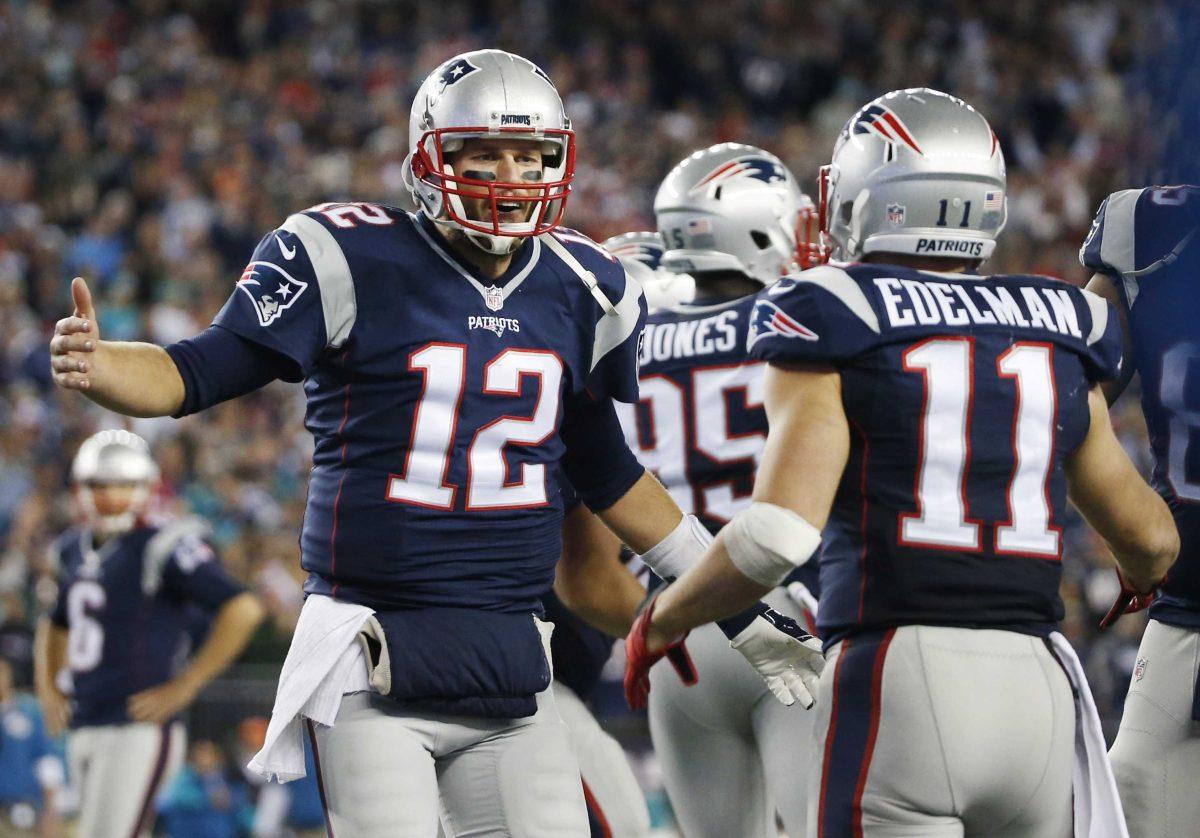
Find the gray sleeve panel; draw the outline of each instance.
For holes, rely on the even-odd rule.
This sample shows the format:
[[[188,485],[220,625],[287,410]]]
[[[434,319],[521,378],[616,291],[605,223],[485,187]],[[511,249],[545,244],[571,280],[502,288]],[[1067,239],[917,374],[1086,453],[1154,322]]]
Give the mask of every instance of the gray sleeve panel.
[[[287,219],[281,228],[294,234],[299,238],[308,255],[318,282],[326,330],[327,347],[338,349],[345,343],[356,321],[356,302],[355,291],[348,263],[340,246],[330,231],[319,222],[303,214],[294,214]]]
[[[1107,328],[1109,308],[1107,301],[1095,293],[1081,289],[1090,310],[1092,325],[1085,343],[1090,347],[1102,338]]]
[[[165,567],[178,545],[185,537],[192,536],[204,538],[209,535],[209,528],[201,519],[189,517],[170,522],[151,538],[144,549],[142,588],[145,596],[154,596],[161,586]]]
[[[637,326],[640,318],[640,301],[643,295],[643,290],[639,282],[625,274],[625,284],[623,296],[615,307],[615,313],[602,316],[596,327],[590,370],[594,370],[599,363],[607,354],[626,340]]]
[[[1100,249],[1101,260],[1107,265],[1123,274],[1135,271],[1135,215],[1138,200],[1144,190],[1138,189],[1129,189],[1114,193],[1108,198],[1105,212]]]
[[[823,288],[835,296],[870,329],[876,334],[880,333],[879,321],[876,313],[862,289],[844,270],[831,266],[819,266],[805,271],[790,278],[798,282],[810,282]]]

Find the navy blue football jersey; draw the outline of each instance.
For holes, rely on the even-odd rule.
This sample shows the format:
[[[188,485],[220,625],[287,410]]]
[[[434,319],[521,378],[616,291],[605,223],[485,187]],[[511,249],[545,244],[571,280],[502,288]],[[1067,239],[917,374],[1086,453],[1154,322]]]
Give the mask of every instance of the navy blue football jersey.
[[[820,566],[822,599],[817,626],[827,643],[853,632],[907,624],[932,624],[1044,630],[1063,617],[1058,589],[1066,492],[1063,462],[1084,439],[1089,425],[1088,393],[1092,383],[1116,376],[1120,360],[1119,324],[1102,298],[1048,277],[939,274],[886,265],[865,264],[843,267],[825,266],[788,278],[761,293],[753,311],[749,339],[750,356],[770,362],[826,364],[840,371],[843,403],[851,430],[851,451],[825,531]]]
[[[768,432],[764,401],[764,362],[748,357],[746,349],[751,314],[756,299],[753,295],[710,305],[681,305],[654,311],[648,316],[639,355],[639,403],[619,411],[628,442],[643,464],[657,476],[684,512],[695,514],[714,535],[739,512],[750,506],[755,476]],[[798,569],[787,581],[802,581],[815,597],[818,593],[816,566]]]
[[[211,613],[243,590],[222,568],[198,521],[185,519],[162,526],[141,527],[111,539],[95,549],[90,530],[70,529],[53,543],[51,559],[58,567],[59,592],[50,620],[68,631],[67,663],[71,676],[72,727],[129,723],[125,705],[131,695],[170,680],[182,669],[191,645],[189,635],[197,607]]]
[[[1142,402],[1154,457],[1153,484],[1170,506],[1181,538],[1181,552],[1151,610],[1151,616],[1169,624],[1200,628],[1200,244],[1196,230],[1200,227],[1200,187],[1189,186],[1127,190],[1115,193],[1103,201],[1080,255],[1085,266],[1112,277],[1127,309],[1132,342],[1130,363],[1141,378]]]
[[[503,277],[486,281],[447,248],[430,219],[388,207],[357,203],[321,205],[297,214],[261,241],[231,297],[214,323],[293,359],[307,395],[306,425],[316,440],[301,546],[303,567],[310,572],[306,590],[381,608],[454,606],[502,611],[537,611],[539,595],[550,588],[561,546],[560,429],[565,398],[636,399],[636,346],[645,311],[641,290],[611,255],[575,231],[558,230],[522,244]]]

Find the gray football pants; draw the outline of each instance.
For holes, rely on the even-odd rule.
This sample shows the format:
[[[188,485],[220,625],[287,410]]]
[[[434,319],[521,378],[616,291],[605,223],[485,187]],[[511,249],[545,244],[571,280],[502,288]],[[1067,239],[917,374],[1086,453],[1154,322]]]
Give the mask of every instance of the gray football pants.
[[[445,834],[454,837],[507,835],[522,838],[588,838],[589,831],[578,765],[550,689],[537,696],[537,714],[524,719],[501,720],[406,712],[398,704],[371,692],[344,696],[333,728],[310,725],[330,830],[334,838],[433,838],[438,835],[440,813]]]
[[[836,838],[860,834],[869,838],[948,838],[967,835],[994,838],[1065,838],[1072,833],[1072,776],[1075,734],[1075,709],[1069,679],[1041,638],[1006,631],[907,625],[887,632],[854,636],[831,647],[819,689],[816,736],[821,745],[821,769],[810,776],[809,835]]]
[[[791,838],[802,838],[806,821],[806,785],[813,762],[811,737],[816,714],[797,705],[786,707],[775,698],[763,681],[714,624],[692,631],[686,643],[698,671],[698,684],[684,687],[669,664],[660,664],[651,671],[649,718],[654,746],[662,764],[664,782],[683,835],[689,838],[775,838],[777,809]],[[764,598],[773,607],[803,623],[801,611],[781,588]]]
[[[1200,834],[1200,794],[1196,788],[1200,777],[1200,722],[1192,721],[1192,705],[1200,661],[1200,631],[1185,629],[1150,620],[1138,649],[1138,659],[1128,693],[1119,730],[1110,755],[1131,838],[1164,838]]]

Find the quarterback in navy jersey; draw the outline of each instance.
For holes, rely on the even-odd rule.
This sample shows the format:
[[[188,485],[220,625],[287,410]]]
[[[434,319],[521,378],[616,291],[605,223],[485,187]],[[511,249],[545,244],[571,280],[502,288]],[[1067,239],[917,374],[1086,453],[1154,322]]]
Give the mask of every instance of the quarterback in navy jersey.
[[[153,797],[179,766],[184,756],[184,732],[179,716],[203,686],[240,653],[263,615],[262,605],[222,570],[201,522],[189,518],[152,525],[141,517],[158,472],[142,439],[126,431],[103,431],[84,442],[72,468],[76,498],[84,512],[84,525],[68,530],[51,545],[51,563],[58,568],[58,598],[52,611],[39,627],[36,661],[39,693],[52,733],[69,717],[68,755],[80,794],[80,832],[90,835],[139,835],[153,824]],[[189,661],[189,624],[197,607],[214,616],[213,631]],[[69,682],[65,697],[58,684],[61,677]]]
[[[1128,589],[1105,621],[1148,605],[1150,620],[1143,635],[1118,734],[1111,755],[1131,836],[1168,836],[1200,821],[1200,802],[1194,792],[1194,778],[1200,775],[1200,739],[1195,732],[1200,716],[1200,684],[1196,662],[1200,647],[1200,453],[1200,390],[1196,390],[1200,365],[1200,241],[1200,189],[1196,185],[1125,190],[1110,195],[1102,204],[1080,254],[1081,262],[1097,274],[1088,287],[1113,302],[1125,327],[1127,364],[1105,393],[1114,401],[1134,374],[1140,375],[1142,404],[1154,457],[1152,483],[1170,506],[1182,542],[1179,556],[1156,595],[1131,599]]]
[[[1057,593],[1067,495],[1108,542],[1131,585],[1142,591],[1159,582],[1179,543],[1165,505],[1139,477],[1113,434],[1098,383],[1117,375],[1121,348],[1116,316],[1100,297],[1043,276],[978,276],[973,270],[990,255],[1004,221],[1004,168],[998,142],[984,118],[961,100],[925,88],[890,93],[864,106],[844,127],[822,181],[822,212],[837,258],[859,264],[822,266],[786,279],[758,295],[749,334],[749,354],[768,363],[763,399],[771,425],[751,504],[723,529],[703,562],[665,590],[638,620],[627,678],[641,678],[638,654],[755,597],[820,551],[820,629],[829,660],[820,683],[817,728],[821,769],[809,778],[809,835],[1062,836],[1121,819],[1097,718],[1077,659],[1055,625],[1063,613]],[[1073,773],[1091,786],[1073,790]]]
[[[642,463],[652,470],[684,511],[694,513],[713,536],[748,504],[768,428],[762,400],[765,363],[748,358],[746,344],[756,292],[815,256],[797,234],[814,207],[784,164],[768,151],[737,143],[723,143],[692,153],[671,170],[659,188],[654,204],[660,235],[667,246],[660,271],[692,280],[688,300],[669,302],[649,313],[639,356],[640,402],[619,410],[628,441]],[[804,782],[812,752],[801,744],[809,740],[814,713],[801,713],[766,699],[765,685],[744,667],[717,626],[704,626],[689,635],[688,646],[698,671],[698,685],[685,688],[661,669],[652,675],[649,708],[651,732],[673,808],[683,833],[690,836],[775,836],[777,809],[789,834],[802,835],[806,831],[805,797],[792,793],[792,784]],[[777,610],[811,626],[816,614],[817,575],[815,563],[798,569],[765,600]],[[730,794],[740,803],[728,806]]]
[[[661,486],[639,465],[625,443],[611,402],[636,399],[636,349],[646,310],[640,288],[606,251],[560,224],[574,173],[575,134],[546,73],[526,59],[497,50],[478,50],[449,59],[426,78],[413,100],[406,178],[420,210],[414,214],[370,203],[326,203],[291,216],[261,241],[224,308],[206,332],[170,347],[99,341],[91,299],[82,278],[73,283],[76,314],[59,322],[50,350],[56,381],[122,413],[183,416],[276,380],[304,381],[315,451],[301,546],[308,596],[281,677],[266,744],[251,766],[286,780],[303,774],[301,729],[314,739],[332,831],[359,835],[434,834],[443,802],[446,830],[580,836],[588,832],[577,768],[550,694],[540,596],[550,588],[559,554],[563,474],[630,548],[698,559],[704,548]],[[794,679],[798,641],[786,632],[760,628],[761,661]]]

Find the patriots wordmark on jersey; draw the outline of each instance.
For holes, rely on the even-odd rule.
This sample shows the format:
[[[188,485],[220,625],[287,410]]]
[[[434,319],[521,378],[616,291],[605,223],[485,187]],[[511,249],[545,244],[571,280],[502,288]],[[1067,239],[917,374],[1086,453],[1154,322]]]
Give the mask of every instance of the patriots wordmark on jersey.
[[[1047,277],[927,273],[895,266],[866,264],[842,268],[823,266],[784,280],[759,294],[749,336],[752,358],[773,362],[815,362],[839,369],[852,449],[823,538],[819,632],[828,644],[856,631],[910,624],[1007,627],[1042,631],[1063,617],[1058,593],[1066,492],[1063,462],[1086,435],[1089,418],[1087,401],[1090,384],[1116,376],[1120,355],[1119,324],[1102,298]]]
[[[685,513],[694,513],[713,534],[748,506],[768,429],[763,399],[765,362],[748,357],[747,346],[756,299],[753,295],[711,305],[682,305],[655,311],[648,316],[639,354],[640,395],[637,405],[621,405],[619,412],[629,445],[644,465],[653,471]],[[816,561],[789,575],[789,581],[802,581],[813,594],[817,594]]]
[[[1168,624],[1200,629],[1200,292],[1200,187],[1188,186],[1124,190],[1108,197],[1101,206],[1080,255],[1085,267],[1111,276],[1126,306],[1132,341],[1130,362],[1140,377],[1142,401],[1154,457],[1152,484],[1168,500],[1181,538],[1181,551],[1150,611],[1152,617]]]
[[[197,609],[212,613],[243,589],[224,572],[205,536],[203,524],[186,519],[162,526],[141,527],[112,538],[95,548],[88,529],[70,529],[51,546],[51,560],[58,569],[59,593],[50,621],[68,631],[67,664],[71,677],[72,727],[129,723],[126,702],[133,694],[168,681],[183,668]]]
[[[608,253],[577,232],[561,229],[531,239],[517,251],[507,272],[494,281],[482,279],[444,245],[433,221],[389,207],[355,203],[321,205],[294,215],[260,242],[241,281],[214,323],[291,359],[308,398],[306,424],[316,442],[301,544],[303,567],[311,573],[305,589],[381,608],[450,607],[534,612],[541,593],[550,587],[561,544],[560,427],[571,400],[636,399],[636,350],[645,311],[640,288]]]

